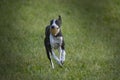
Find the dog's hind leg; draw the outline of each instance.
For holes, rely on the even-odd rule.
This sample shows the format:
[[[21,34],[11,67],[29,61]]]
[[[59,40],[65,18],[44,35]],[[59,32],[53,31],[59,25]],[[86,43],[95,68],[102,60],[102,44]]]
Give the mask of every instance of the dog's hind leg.
[[[47,50],[46,49],[47,53],[47,56],[53,69],[54,69],[54,66],[53,61],[52,61],[50,52]]]
[[[53,69],[54,69],[54,65],[51,58],[50,49],[51,48],[49,43],[47,43],[47,38],[45,38],[44,43],[47,55],[48,58]]]
[[[54,69],[54,65],[52,61],[50,51],[48,47],[46,46],[49,46],[45,44],[45,48],[46,50],[47,56],[53,69]]]

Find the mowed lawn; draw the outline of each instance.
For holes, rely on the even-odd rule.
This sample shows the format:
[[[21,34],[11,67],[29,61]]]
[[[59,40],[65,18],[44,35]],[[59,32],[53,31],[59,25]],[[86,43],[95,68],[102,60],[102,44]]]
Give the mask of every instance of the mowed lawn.
[[[120,80],[120,0],[0,0],[0,80]],[[59,17],[57,16],[61,14],[63,20],[62,29],[63,35],[64,33],[66,52],[66,60],[62,69],[53,59],[55,66],[54,71],[50,66],[50,64],[45,51],[44,44],[44,40],[45,34],[44,36],[45,27],[49,24],[51,19]],[[59,54],[56,50],[56,54],[59,55]]]

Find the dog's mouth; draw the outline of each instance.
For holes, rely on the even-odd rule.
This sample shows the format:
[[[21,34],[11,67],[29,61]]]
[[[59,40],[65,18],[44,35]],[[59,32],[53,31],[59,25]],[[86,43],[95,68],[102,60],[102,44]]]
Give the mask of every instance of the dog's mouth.
[[[50,31],[52,34],[53,35],[55,36],[55,34],[56,36],[59,31],[59,28],[51,28]]]

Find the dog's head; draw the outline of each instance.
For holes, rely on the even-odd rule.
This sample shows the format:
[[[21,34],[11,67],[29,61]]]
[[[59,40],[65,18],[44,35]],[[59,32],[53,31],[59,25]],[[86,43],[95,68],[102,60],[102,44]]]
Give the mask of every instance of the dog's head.
[[[56,36],[60,31],[60,29],[62,22],[61,16],[58,16],[58,19],[54,19],[50,21],[50,31],[52,34],[52,35]]]

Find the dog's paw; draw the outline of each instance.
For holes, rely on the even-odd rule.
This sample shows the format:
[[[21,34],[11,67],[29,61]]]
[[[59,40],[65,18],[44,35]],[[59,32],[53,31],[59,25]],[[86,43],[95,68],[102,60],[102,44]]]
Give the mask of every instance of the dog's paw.
[[[61,68],[63,65],[60,60],[58,63]]]
[[[61,61],[62,66],[64,63],[64,61]]]

